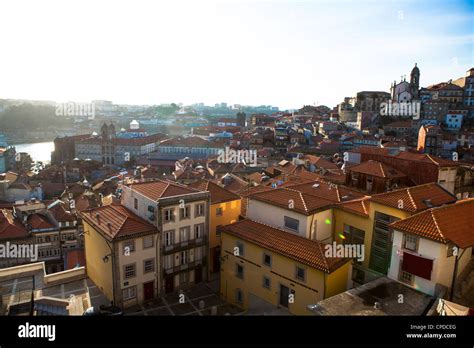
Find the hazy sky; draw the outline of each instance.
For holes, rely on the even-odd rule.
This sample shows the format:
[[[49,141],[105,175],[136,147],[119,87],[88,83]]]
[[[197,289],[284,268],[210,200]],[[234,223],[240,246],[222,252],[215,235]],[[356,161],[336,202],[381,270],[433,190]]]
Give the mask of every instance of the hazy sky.
[[[209,1],[205,0],[129,1],[82,0],[76,1],[1,0],[0,5],[0,98],[21,98],[87,102],[93,99],[107,99],[116,103],[151,104],[174,102],[212,104],[220,102],[257,105],[270,104],[285,108],[294,108],[315,103],[331,106],[361,90],[388,90],[392,81],[410,73],[416,61],[421,71],[421,82],[423,86],[463,76],[466,70],[474,65],[474,6],[472,1],[277,1]]]

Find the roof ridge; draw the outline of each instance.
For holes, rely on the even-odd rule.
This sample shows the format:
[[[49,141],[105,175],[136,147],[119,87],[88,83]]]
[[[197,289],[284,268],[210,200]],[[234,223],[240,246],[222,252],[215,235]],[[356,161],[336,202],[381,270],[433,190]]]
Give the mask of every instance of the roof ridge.
[[[417,208],[418,209],[414,200],[412,196],[410,191],[410,187],[409,187],[405,190],[407,190],[407,193],[412,204],[416,212]]]
[[[117,234],[121,231],[126,222],[128,218],[128,216],[125,216],[125,217],[122,223],[117,230]],[[116,207],[119,205],[110,205],[111,208],[119,214],[123,216],[124,216],[124,214],[114,207]],[[123,207],[122,205],[119,206]],[[107,207],[106,205],[105,207]]]
[[[379,164],[382,174],[383,177],[386,177],[385,172],[384,170],[381,162],[379,162]]]
[[[304,208],[307,213],[308,211],[308,209],[306,203],[302,194],[302,192],[299,192],[300,197],[303,203]]]
[[[435,215],[434,213],[434,209],[432,208],[431,207],[430,212],[431,216],[436,227],[440,236],[441,236],[444,241],[448,241],[447,240],[443,234],[440,228]]]

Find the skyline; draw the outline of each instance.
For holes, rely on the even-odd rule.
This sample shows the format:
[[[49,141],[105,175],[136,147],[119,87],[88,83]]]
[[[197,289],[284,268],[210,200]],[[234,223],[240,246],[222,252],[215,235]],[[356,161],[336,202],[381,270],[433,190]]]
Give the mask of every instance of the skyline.
[[[0,12],[7,14],[0,24],[0,30],[6,33],[4,46],[10,54],[0,56],[0,64],[9,68],[3,72],[0,94],[4,98],[85,102],[93,100],[110,100],[117,104],[203,103],[207,105],[223,102],[246,105],[273,105],[283,109],[295,109],[305,105],[326,105],[331,107],[359,91],[368,90],[389,91],[390,84],[404,75],[408,77],[416,62],[421,70],[421,87],[463,76],[474,64],[473,40],[474,6],[465,0],[447,4],[436,1],[419,1],[354,3],[340,0],[336,11],[329,1],[242,1],[201,1],[197,3],[184,0],[173,2],[157,2],[143,1],[131,7],[127,1],[105,1],[98,3],[87,1],[62,3],[58,1],[36,3],[31,1],[3,2],[0,6]],[[23,12],[27,6],[31,11]]]

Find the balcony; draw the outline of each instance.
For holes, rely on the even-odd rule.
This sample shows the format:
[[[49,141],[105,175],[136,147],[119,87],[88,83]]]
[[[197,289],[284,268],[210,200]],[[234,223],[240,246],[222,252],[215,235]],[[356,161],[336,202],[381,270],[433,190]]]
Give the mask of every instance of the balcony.
[[[164,246],[163,249],[165,253],[166,254],[192,248],[192,247],[201,246],[207,244],[207,240],[206,235],[202,237],[197,239],[193,239],[173,244],[168,246]]]
[[[205,257],[200,260],[195,261],[186,263],[187,264],[172,267],[167,269],[164,269],[164,276],[176,273],[187,270],[190,270],[195,268],[199,266],[203,266],[204,265]]]

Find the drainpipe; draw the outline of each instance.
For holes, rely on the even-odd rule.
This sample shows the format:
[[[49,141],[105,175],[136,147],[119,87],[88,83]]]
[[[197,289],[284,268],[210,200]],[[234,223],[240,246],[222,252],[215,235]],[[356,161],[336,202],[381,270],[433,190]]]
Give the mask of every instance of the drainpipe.
[[[459,258],[455,255],[455,260],[454,269],[451,286],[449,299],[452,301],[454,293],[454,288],[457,274],[458,266],[458,262],[466,250],[465,248]]]
[[[112,266],[112,279],[113,301],[113,305],[116,306],[117,304],[116,299],[116,295],[115,272],[115,254],[113,249],[107,241],[106,242],[107,246],[109,247],[110,251]]]

